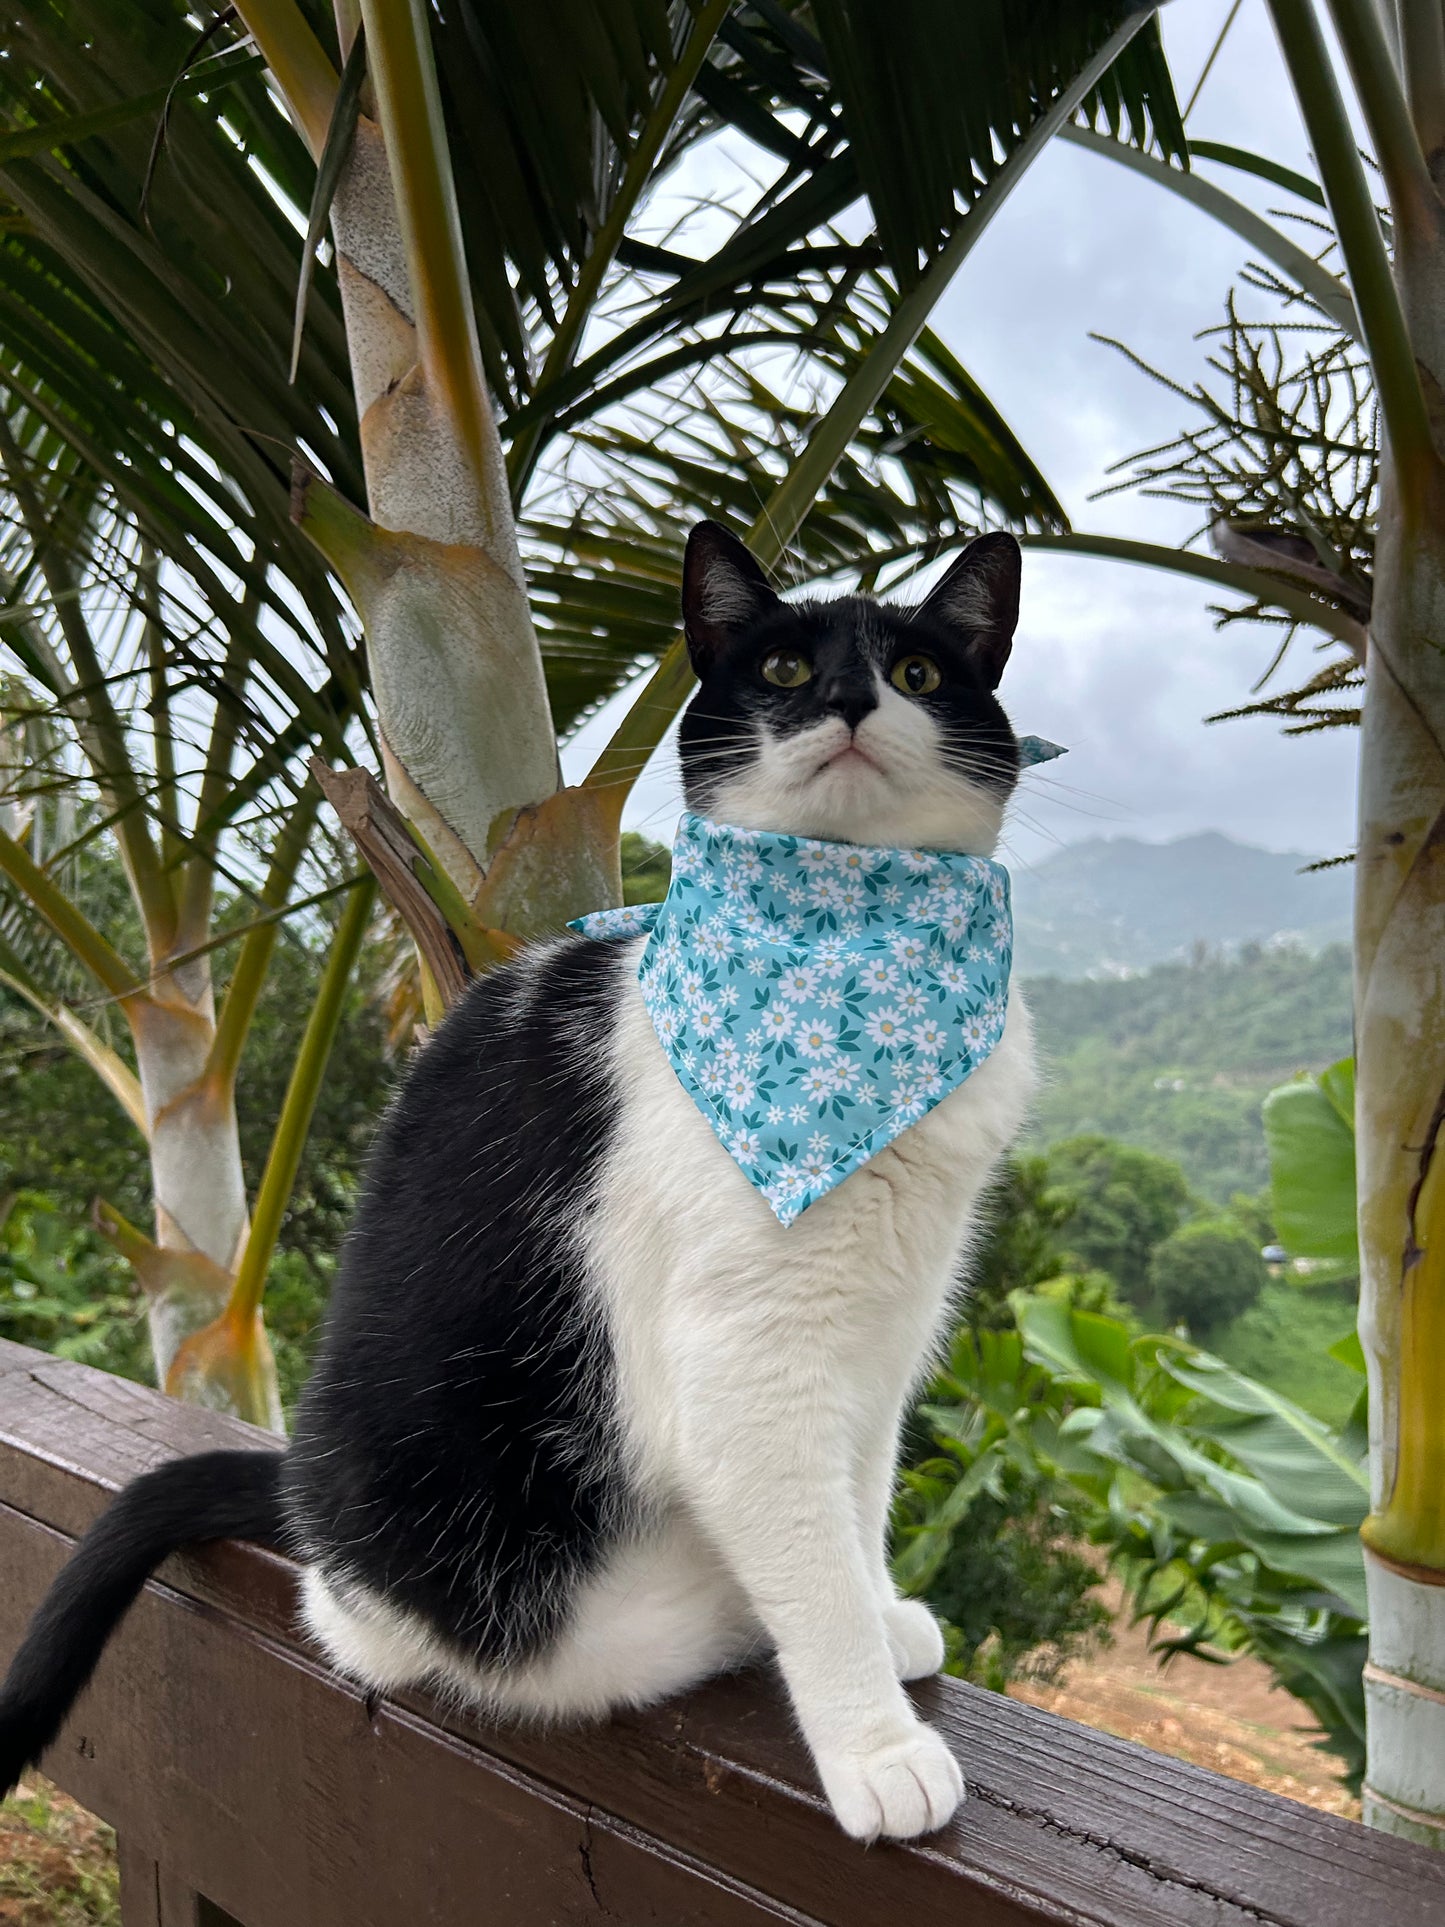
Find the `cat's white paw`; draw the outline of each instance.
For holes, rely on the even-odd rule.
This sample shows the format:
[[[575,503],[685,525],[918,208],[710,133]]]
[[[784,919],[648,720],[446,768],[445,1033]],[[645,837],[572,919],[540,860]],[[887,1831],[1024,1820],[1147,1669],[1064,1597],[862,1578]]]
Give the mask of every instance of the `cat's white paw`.
[[[884,1606],[884,1618],[890,1652],[895,1672],[900,1680],[909,1681],[928,1677],[941,1671],[945,1656],[945,1645],[942,1631],[935,1616],[923,1602],[909,1599],[895,1599]]]
[[[867,1842],[879,1837],[908,1838],[936,1830],[949,1820],[965,1796],[961,1771],[939,1734],[921,1723],[904,1739],[861,1754],[839,1754],[818,1762],[825,1792],[840,1826],[852,1837]]]

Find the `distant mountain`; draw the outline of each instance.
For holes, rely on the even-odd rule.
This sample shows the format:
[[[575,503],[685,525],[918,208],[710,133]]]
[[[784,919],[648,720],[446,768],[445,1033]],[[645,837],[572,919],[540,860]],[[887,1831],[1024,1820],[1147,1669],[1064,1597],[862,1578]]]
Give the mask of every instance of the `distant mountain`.
[[[1242,844],[1214,831],[1158,845],[1125,837],[1092,839],[1068,846],[1038,864],[1013,870],[1016,919],[1016,971],[1025,978],[1046,975],[1072,978],[1125,975],[1189,955],[1201,944],[1233,954],[1244,944],[1290,941],[1313,952],[1349,937],[1352,872],[1348,866],[1300,875],[1309,856],[1275,853]]]

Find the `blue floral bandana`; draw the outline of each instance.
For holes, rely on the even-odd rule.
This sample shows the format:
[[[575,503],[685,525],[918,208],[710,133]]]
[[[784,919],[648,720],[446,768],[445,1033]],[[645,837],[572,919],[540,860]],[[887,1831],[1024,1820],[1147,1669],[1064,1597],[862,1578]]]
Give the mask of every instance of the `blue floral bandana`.
[[[675,836],[671,887],[664,903],[594,913],[570,926],[591,938],[649,935],[637,973],[652,1024],[677,1076],[727,1150],[785,1226],[942,1100],[988,1057],[1004,1030],[1012,950],[1009,878],[1001,864],[969,855],[869,847],[733,828],[685,813]]]

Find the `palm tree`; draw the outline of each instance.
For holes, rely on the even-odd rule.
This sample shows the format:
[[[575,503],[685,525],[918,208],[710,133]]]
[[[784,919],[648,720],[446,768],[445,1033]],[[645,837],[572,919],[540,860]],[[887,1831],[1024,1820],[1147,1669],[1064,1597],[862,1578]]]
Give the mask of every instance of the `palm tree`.
[[[1264,157],[1198,143],[1192,153],[1285,186],[1328,212],[1342,268],[1336,273],[1209,184],[1114,145],[1113,155],[1224,219],[1339,333],[1282,383],[1265,369],[1260,339],[1232,323],[1225,353],[1239,421],[1216,409],[1214,426],[1274,453],[1251,478],[1237,440],[1228,477],[1212,469],[1207,433],[1193,433],[1165,466],[1225,511],[1213,528],[1221,555],[1180,558],[1182,566],[1244,591],[1253,606],[1317,626],[1341,646],[1323,670],[1274,704],[1298,728],[1361,724],[1355,939],[1356,1119],[1361,1286],[1360,1331],[1369,1372],[1372,1511],[1362,1527],[1370,1605],[1365,1816],[1372,1824],[1437,1847],[1445,1846],[1445,1205],[1439,1156],[1445,1109],[1445,417],[1445,10],[1438,1],[1267,0],[1320,176],[1317,186]],[[1326,13],[1379,169],[1374,177],[1361,158],[1323,29]],[[1170,567],[1159,551],[1134,557]]]
[[[846,6],[664,0],[487,9],[260,0],[195,27],[183,0],[142,0],[122,19],[95,0],[52,0],[15,21],[1,69],[0,450],[10,546],[0,635],[24,678],[15,721],[47,717],[65,738],[58,768],[17,770],[16,803],[84,775],[98,833],[120,845],[145,955],[124,957],[86,917],[31,815],[0,843],[0,870],[22,948],[10,978],[102,1076],[151,1144],[156,1238],[105,1217],[150,1289],[157,1366],[172,1388],[275,1422],[274,1384],[256,1306],[326,1034],[322,1008],[250,1224],[234,1129],[234,1073],[281,912],[356,881],[315,839],[309,755],[418,939],[427,1007],[435,1016],[471,972],[576,911],[616,899],[618,822],[629,787],[686,693],[687,666],[672,637],[679,525],[665,469],[688,467],[776,559],[793,542],[807,571],[852,562],[886,470],[906,501],[886,516],[895,548],[926,549],[990,515],[1034,531],[1064,527],[1062,509],[994,409],[925,327],[933,303],[1033,157],[1074,115],[1176,154],[1179,123],[1149,8],[1040,0],[1003,60],[1004,0],[905,33]],[[653,676],[586,783],[560,787],[557,735],[649,663]],[[732,155],[727,194],[691,222],[658,224],[658,185],[717,151]],[[772,448],[759,439],[768,381],[816,394],[818,419]],[[255,899],[239,930],[211,928],[218,880]],[[83,1014],[109,1006],[125,1014],[136,1072]],[[241,942],[222,1009],[213,1011],[209,959],[226,939]],[[339,929],[338,971],[360,938],[358,886]]]

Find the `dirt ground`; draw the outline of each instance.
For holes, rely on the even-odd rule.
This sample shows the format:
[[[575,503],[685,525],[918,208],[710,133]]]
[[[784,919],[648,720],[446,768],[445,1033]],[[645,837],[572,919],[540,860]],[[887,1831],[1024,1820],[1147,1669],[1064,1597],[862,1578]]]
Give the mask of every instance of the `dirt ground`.
[[[114,1832],[38,1775],[31,1774],[0,1808],[0,1927],[118,1927],[120,1919]]]
[[[1014,1697],[1160,1752],[1332,1813],[1359,1818],[1359,1802],[1340,1784],[1336,1758],[1311,1745],[1317,1730],[1300,1704],[1274,1686],[1271,1672],[1259,1661],[1244,1657],[1226,1666],[1212,1666],[1181,1656],[1162,1669],[1149,1651],[1144,1627],[1130,1627],[1116,1597],[1115,1640],[1112,1648],[1070,1665],[1055,1686],[1019,1683],[1009,1689]]]
[[[1013,1696],[1069,1718],[1332,1813],[1358,1817],[1358,1803],[1340,1786],[1332,1757],[1311,1747],[1312,1728],[1294,1701],[1273,1687],[1266,1667],[1246,1658],[1224,1668],[1179,1659],[1162,1672],[1149,1653],[1144,1632],[1119,1619],[1111,1649],[1070,1666],[1056,1685],[1017,1684]],[[38,1775],[30,1775],[15,1797],[0,1806],[0,1927],[119,1927],[119,1909],[113,1833]]]

